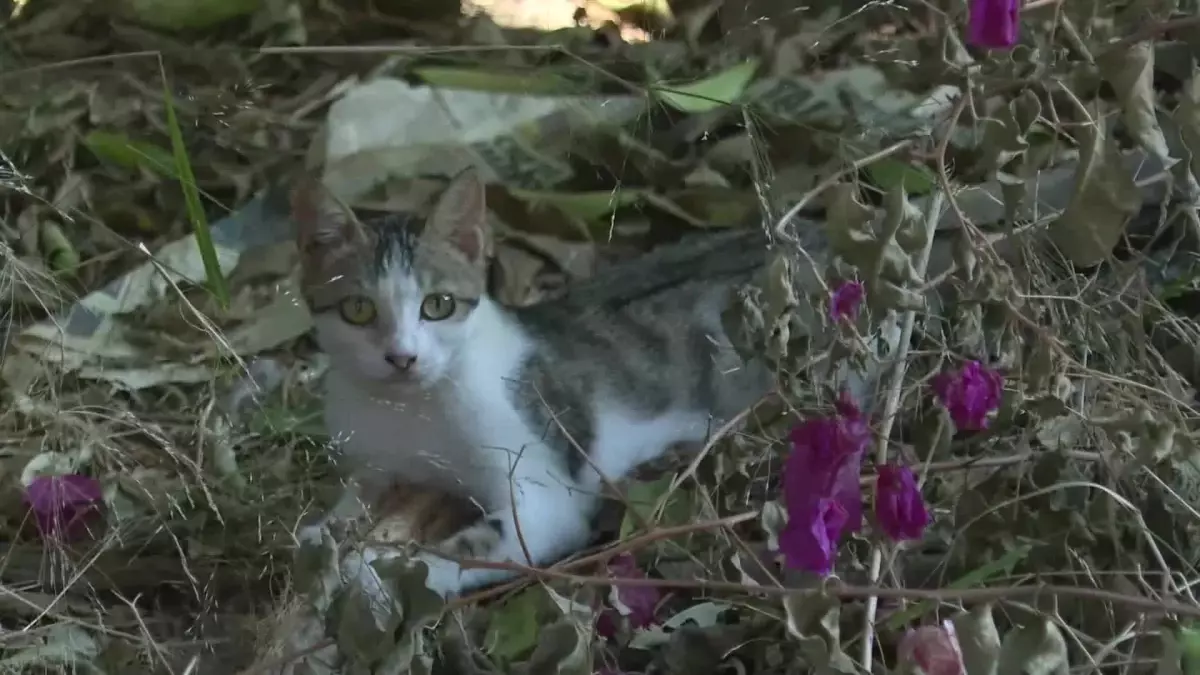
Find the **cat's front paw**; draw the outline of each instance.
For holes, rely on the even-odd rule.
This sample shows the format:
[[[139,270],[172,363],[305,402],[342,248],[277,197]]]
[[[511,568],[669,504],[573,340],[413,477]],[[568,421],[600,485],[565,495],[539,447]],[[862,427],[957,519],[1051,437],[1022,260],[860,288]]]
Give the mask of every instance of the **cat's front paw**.
[[[445,540],[437,547],[439,551],[453,557],[464,558],[487,558],[501,545],[503,538],[503,532],[498,520],[488,519],[479,522],[458,532]]]
[[[439,553],[461,559],[492,559],[504,540],[502,530],[494,519],[488,519],[466,528],[442,542],[437,548]],[[426,564],[429,569],[426,580],[426,586],[444,598],[460,594],[463,590],[477,585],[481,570],[464,570],[459,563],[432,553],[422,553],[416,558]]]
[[[426,578],[426,587],[445,599],[460,594],[461,588],[462,567],[456,562],[430,553],[420,553],[415,559],[425,564],[428,570]]]
[[[348,583],[357,583],[371,601],[372,610],[382,618],[394,602],[393,587],[381,577],[371,563],[377,560],[388,560],[405,556],[401,551],[387,548],[366,547],[361,550],[348,552],[342,562],[343,578]],[[456,562],[428,553],[422,553],[405,562],[411,566],[417,561],[424,562],[427,568],[425,585],[444,599],[456,595],[460,589],[461,568]]]

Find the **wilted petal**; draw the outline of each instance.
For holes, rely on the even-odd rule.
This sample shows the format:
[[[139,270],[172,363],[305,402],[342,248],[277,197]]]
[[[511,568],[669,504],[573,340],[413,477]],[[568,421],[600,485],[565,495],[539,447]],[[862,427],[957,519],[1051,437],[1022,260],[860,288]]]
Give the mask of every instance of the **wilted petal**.
[[[988,415],[999,408],[1003,393],[1003,378],[999,373],[987,368],[977,361],[971,361],[964,365],[960,370],[942,373],[933,378],[931,384],[934,392],[948,411],[957,428],[961,430],[977,430],[986,429],[989,423]]]
[[[1021,0],[971,0],[969,9],[968,42],[978,47],[1000,49],[1012,48],[1018,40]]]
[[[913,540],[920,539],[930,521],[930,517],[914,475],[908,467],[889,464],[878,467],[875,513],[878,525],[887,536],[896,541]]]
[[[44,476],[35,478],[26,489],[25,500],[33,512],[40,534],[45,538],[55,537],[71,540],[81,536],[87,532],[87,519],[98,512],[102,502],[102,490],[99,482],[92,478],[80,475],[62,475],[58,476]]]
[[[597,614],[596,619],[595,628],[598,635],[606,639],[612,639],[617,635],[619,615],[614,609],[605,608]]]
[[[794,569],[801,569],[825,576],[832,572],[838,542],[846,524],[847,517],[844,508],[832,499],[811,500],[805,507],[789,514],[788,522],[779,535],[779,545],[786,565]]]
[[[916,663],[926,675],[963,675],[965,671],[961,650],[952,622],[948,621],[939,626],[924,626],[907,632],[898,648],[901,662]]]
[[[651,586],[636,586],[614,585],[617,600],[628,612],[628,617],[631,627],[642,628],[654,623],[657,606],[661,598],[660,590]],[[614,556],[608,564],[610,575],[616,578],[646,578],[645,574],[637,565],[633,556],[627,553]]]
[[[835,322],[843,319],[852,320],[857,316],[860,306],[865,296],[865,291],[862,283],[857,281],[847,281],[840,284],[832,293],[830,299],[830,316]]]

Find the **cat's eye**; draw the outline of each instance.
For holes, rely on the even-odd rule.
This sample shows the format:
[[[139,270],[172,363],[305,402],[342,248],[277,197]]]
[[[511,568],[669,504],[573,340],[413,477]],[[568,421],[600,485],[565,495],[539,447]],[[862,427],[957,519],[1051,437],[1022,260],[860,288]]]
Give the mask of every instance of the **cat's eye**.
[[[375,320],[377,313],[375,302],[363,296],[351,296],[343,299],[339,304],[339,312],[344,321],[352,325],[361,326],[368,324]]]
[[[426,320],[431,321],[441,321],[451,316],[454,312],[456,307],[456,303],[453,296],[446,294],[432,294],[425,297],[421,306],[421,317]]]

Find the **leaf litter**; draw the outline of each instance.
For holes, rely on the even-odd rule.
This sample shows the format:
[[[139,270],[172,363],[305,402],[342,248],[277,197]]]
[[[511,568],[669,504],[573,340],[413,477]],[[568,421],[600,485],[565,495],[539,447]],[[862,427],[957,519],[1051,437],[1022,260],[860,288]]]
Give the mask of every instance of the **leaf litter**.
[[[465,18],[430,5],[366,10],[331,5],[125,2],[114,8],[29,2],[3,23],[13,46],[0,89],[2,334],[4,527],[0,663],[10,672],[458,672],[571,673],[878,671],[1055,673],[1141,661],[1168,673],[1194,670],[1198,606],[1189,591],[1199,550],[1200,456],[1196,455],[1197,289],[1187,264],[1196,249],[1196,71],[1160,61],[1174,47],[1194,48],[1182,13],[982,0],[943,13],[915,3],[796,8],[765,2],[741,19],[711,3],[588,3],[543,10],[534,28],[497,23],[511,8]],[[495,269],[505,303],[537,302],[600,268],[692,230],[764,225],[778,237],[774,262],[728,313],[746,349],[765,350],[780,367],[780,397],[757,409],[746,429],[719,434],[697,461],[647,468],[599,520],[610,541],[545,573],[442,605],[423,588],[420,570],[380,568],[397,600],[382,617],[338,571],[351,563],[334,539],[296,544],[295,524],[332,502],[337,474],[323,451],[317,385],[325,364],[304,335],[311,324],[294,291],[287,227],[261,190],[305,163],[357,208],[419,209],[442,175],[470,154],[489,167],[502,236]],[[790,444],[792,429],[838,425],[833,402],[855,381],[871,393],[871,435],[890,430],[883,463],[867,458],[832,499],[802,489],[816,507],[786,506],[785,460],[823,451],[821,436]],[[412,485],[393,494],[376,534],[391,541],[437,541],[470,509]],[[411,46],[387,55],[352,48],[311,55],[293,46],[394,42],[400,32]],[[814,570],[786,564],[800,530],[821,539]],[[845,529],[843,500],[862,509],[864,526]],[[915,328],[902,353],[892,335],[909,315]],[[51,536],[83,515],[87,526],[78,536]],[[88,28],[99,20],[118,28],[105,37]],[[832,260],[808,244],[829,241]]]

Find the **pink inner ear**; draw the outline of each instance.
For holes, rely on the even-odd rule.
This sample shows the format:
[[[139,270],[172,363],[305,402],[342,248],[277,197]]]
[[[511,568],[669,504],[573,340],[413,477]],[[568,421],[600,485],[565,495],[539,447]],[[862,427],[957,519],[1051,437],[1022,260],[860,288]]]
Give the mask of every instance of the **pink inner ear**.
[[[346,222],[343,214],[326,210],[322,201],[324,195],[322,186],[314,181],[304,180],[291,192],[291,215],[298,228],[298,236],[303,245],[312,244],[330,244],[342,240],[346,234]]]
[[[478,227],[473,225],[462,225],[455,232],[452,240],[456,247],[464,254],[473,261],[478,260],[481,256],[482,250],[482,233]]]

